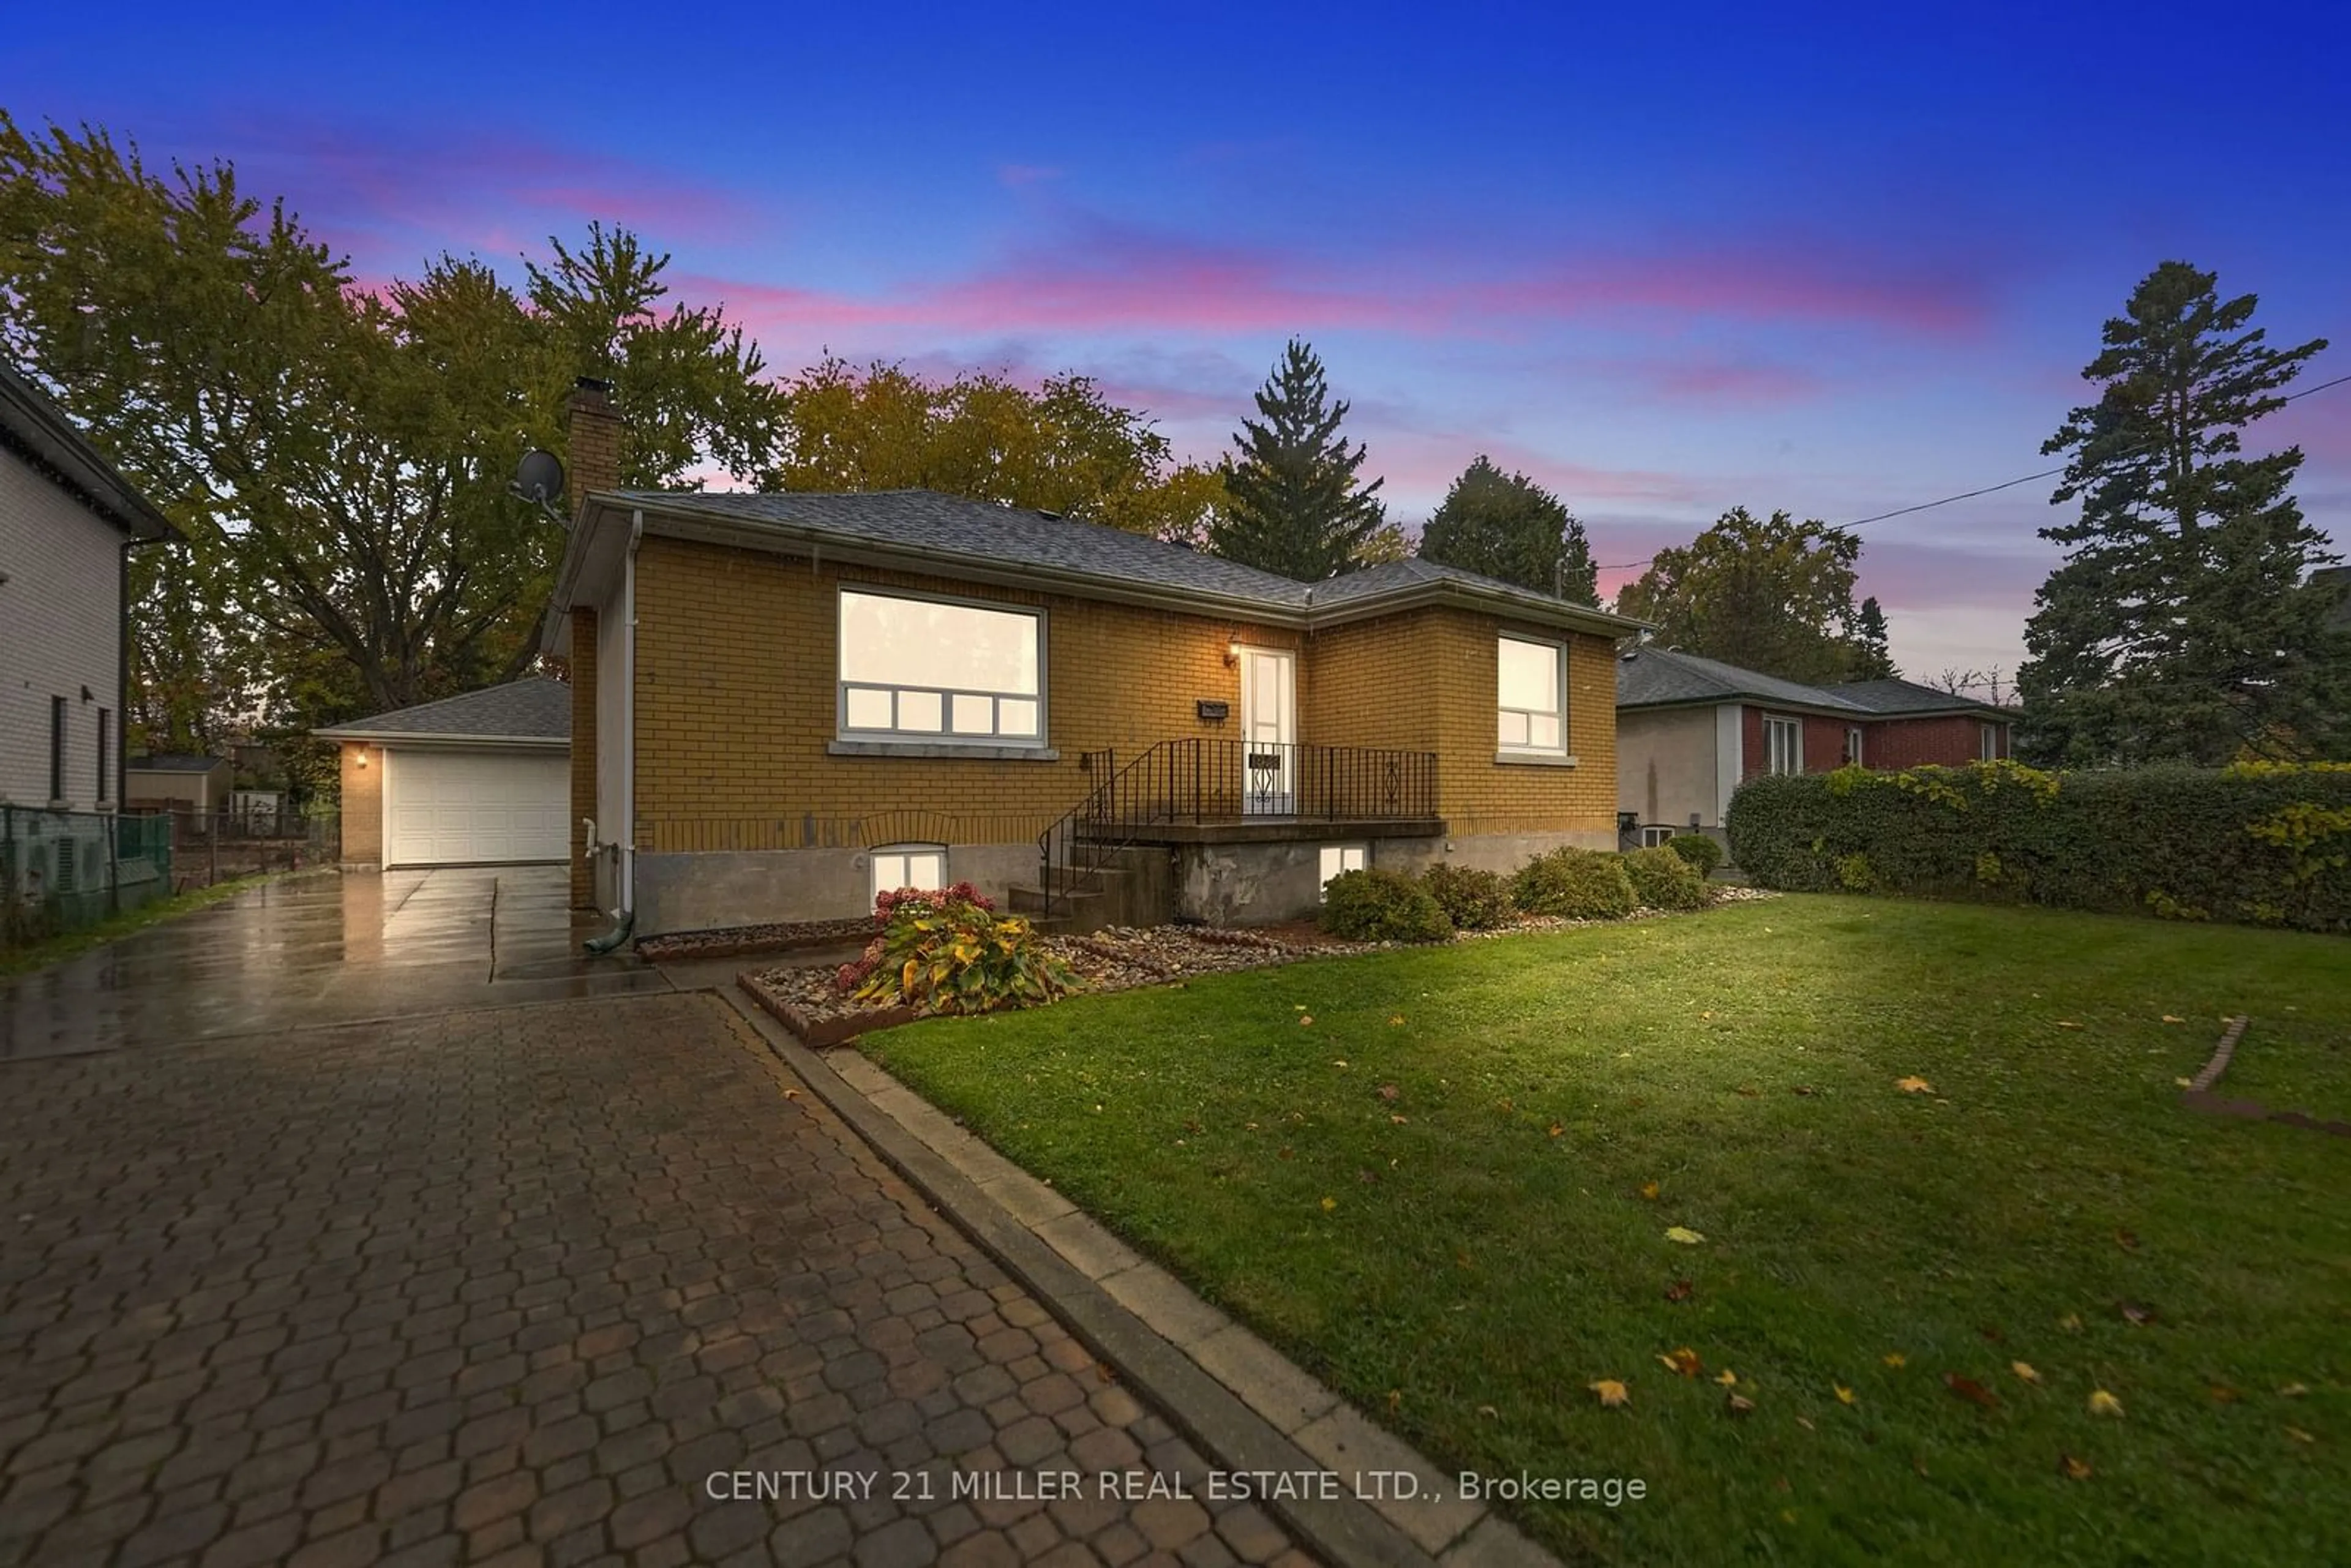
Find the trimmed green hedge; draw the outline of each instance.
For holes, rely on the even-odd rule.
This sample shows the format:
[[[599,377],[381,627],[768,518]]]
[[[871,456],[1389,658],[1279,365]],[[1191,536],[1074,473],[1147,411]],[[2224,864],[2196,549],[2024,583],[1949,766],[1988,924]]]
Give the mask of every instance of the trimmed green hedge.
[[[1707,907],[1710,900],[1702,873],[1691,862],[1665,845],[1632,851],[1622,855],[1623,864],[1642,904],[1657,910],[1687,911]]]
[[[1625,868],[1622,857],[1613,852],[1562,846],[1532,858],[1519,868],[1511,882],[1511,897],[1518,909],[1533,915],[1581,919],[1619,919],[1630,915],[1638,904],[1637,894]]]
[[[1848,767],[1825,775],[1764,777],[1748,782],[1734,796],[1726,821],[1735,862],[1760,885],[1794,891],[1876,891],[2033,903],[2049,906],[2289,926],[2322,932],[2351,932],[2351,764],[2247,764],[2220,769],[2163,768],[2047,775],[2009,761],[1883,773]]]
[[[1395,872],[1376,867],[1343,873],[1326,883],[1319,921],[1322,929],[1354,941],[1443,942],[1452,935],[1452,923],[1435,897],[1415,879]]]

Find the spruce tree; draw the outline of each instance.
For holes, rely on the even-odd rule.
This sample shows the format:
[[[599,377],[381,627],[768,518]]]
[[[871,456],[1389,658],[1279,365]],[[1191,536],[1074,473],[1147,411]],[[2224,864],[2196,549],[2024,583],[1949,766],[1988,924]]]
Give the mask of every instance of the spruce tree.
[[[1522,474],[1505,474],[1482,454],[1455,482],[1423,531],[1418,554],[1424,558],[1597,607],[1596,570],[1582,525],[1555,496]]]
[[[2333,755],[2343,747],[2351,686],[2344,634],[2325,625],[2333,595],[2309,580],[2314,569],[2334,559],[2289,491],[2303,455],[2294,446],[2261,457],[2244,457],[2239,432],[2283,404],[2283,390],[2325,340],[2273,349],[2251,322],[2257,297],[2219,298],[2215,275],[2168,260],[2143,279],[2103,332],[2104,350],[2083,371],[2100,389],[2096,400],[2074,410],[2043,450],[2071,455],[2053,504],[2081,501],[2078,518],[2041,531],[2069,552],[2039,591],[2017,684],[2024,703],[2022,747],[2041,762],[2094,766],[2171,761],[2216,766],[2241,756]]]
[[[1891,658],[1888,626],[1880,603],[1874,596],[1864,598],[1855,617],[1851,640],[1851,668],[1848,678],[1855,681],[1898,678],[1899,671]]]
[[[1292,339],[1255,400],[1261,420],[1246,419],[1221,473],[1227,500],[1208,528],[1208,549],[1226,559],[1294,579],[1318,581],[1354,568],[1361,551],[1385,520],[1377,478],[1364,484],[1356,477],[1366,449],[1349,445],[1338,430],[1351,405],[1331,400],[1322,364],[1309,345]]]

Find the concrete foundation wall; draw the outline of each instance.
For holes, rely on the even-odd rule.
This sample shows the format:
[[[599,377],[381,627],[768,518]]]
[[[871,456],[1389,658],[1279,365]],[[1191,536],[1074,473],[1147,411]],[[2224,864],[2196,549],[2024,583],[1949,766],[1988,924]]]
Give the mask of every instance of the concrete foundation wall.
[[[1311,916],[1321,904],[1321,851],[1329,841],[1319,840],[1182,846],[1176,852],[1176,914],[1180,919],[1223,926],[1268,924]],[[1616,848],[1613,831],[1594,830],[1541,833],[1478,835],[1449,840],[1436,837],[1380,839],[1368,843],[1367,864],[1414,876],[1437,862],[1509,875],[1532,857],[1562,845],[1606,850]]]
[[[773,923],[853,918],[872,912],[871,869],[867,851],[851,848],[802,850],[637,853],[635,935],[643,936]],[[970,882],[1003,907],[1012,882],[1034,882],[1039,865],[1035,843],[947,846],[947,880]]]

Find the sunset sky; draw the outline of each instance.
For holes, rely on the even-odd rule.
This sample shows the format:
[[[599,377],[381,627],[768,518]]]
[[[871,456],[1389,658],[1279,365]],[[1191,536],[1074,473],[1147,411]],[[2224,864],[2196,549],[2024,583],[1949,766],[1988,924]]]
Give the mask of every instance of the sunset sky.
[[[1612,567],[1686,540],[1730,505],[1845,521],[2032,472],[2129,287],[2166,257],[2218,269],[2224,290],[2257,292],[2274,342],[2332,337],[2304,385],[2351,371],[2351,11],[2340,5],[1287,7],[449,5],[359,8],[194,5],[23,6],[0,43],[0,102],[23,121],[95,122],[162,158],[229,158],[254,193],[280,194],[367,279],[403,274],[444,248],[509,264],[601,216],[671,250],[680,294],[725,303],[786,371],[829,350],[935,370],[1082,371],[1155,415],[1184,453],[1213,456],[1290,333],[1317,345],[1396,516],[1416,525],[1479,452],[1557,489]],[[2053,518],[2044,482],[1865,528],[1862,589],[1885,601],[1906,674],[2015,664],[2033,591],[2056,557],[2033,531]],[[2306,398],[2255,431],[2253,445],[2303,444],[2302,503],[2337,540],[2351,541],[2351,386]]]

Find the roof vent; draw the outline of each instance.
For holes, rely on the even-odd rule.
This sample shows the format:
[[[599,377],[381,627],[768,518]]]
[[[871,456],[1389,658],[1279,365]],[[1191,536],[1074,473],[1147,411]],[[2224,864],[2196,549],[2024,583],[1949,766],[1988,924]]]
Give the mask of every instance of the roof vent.
[[[1640,650],[1637,645],[1624,651],[1620,655],[1621,662],[1628,664],[1635,662],[1638,657]]]

